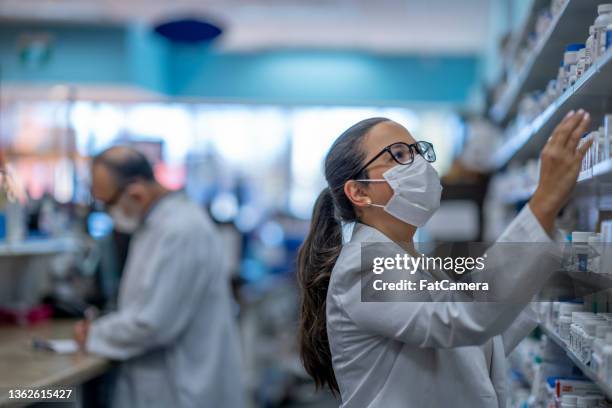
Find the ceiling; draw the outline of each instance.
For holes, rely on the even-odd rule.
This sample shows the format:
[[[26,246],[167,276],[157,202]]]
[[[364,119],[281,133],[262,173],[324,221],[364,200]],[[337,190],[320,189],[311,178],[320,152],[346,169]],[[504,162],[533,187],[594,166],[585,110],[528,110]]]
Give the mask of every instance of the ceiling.
[[[487,38],[490,0],[240,0],[0,0],[0,18],[29,21],[61,21],[77,23],[120,23],[139,22],[152,23],[174,17],[202,15],[224,27],[226,31],[217,42],[221,49],[232,51],[251,51],[284,48],[351,49],[388,53],[406,53],[459,54],[480,52],[485,48]]]

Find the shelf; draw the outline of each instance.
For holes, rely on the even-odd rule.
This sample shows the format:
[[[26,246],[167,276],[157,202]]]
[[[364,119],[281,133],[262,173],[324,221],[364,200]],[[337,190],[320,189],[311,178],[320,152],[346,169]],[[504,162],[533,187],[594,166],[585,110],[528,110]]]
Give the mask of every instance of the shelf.
[[[538,13],[551,4],[549,0],[531,0],[530,8],[525,19],[520,26],[510,38],[510,44],[508,48],[508,54],[514,57],[517,55],[520,46],[525,43],[529,35],[534,29],[538,17]]]
[[[582,187],[589,186],[593,183],[599,182],[606,183],[612,183],[612,158],[611,158],[593,166],[591,169],[583,171],[579,174],[577,181],[578,187]],[[508,192],[501,197],[502,202],[509,204],[515,204],[524,201],[528,201],[534,193],[536,187],[535,185],[528,188],[525,188]]]
[[[581,76],[579,80],[528,125],[522,129],[514,136],[506,140],[493,156],[493,160],[497,167],[504,167],[512,158],[522,159],[537,157],[542,147],[556,126],[570,110],[586,109],[591,113],[593,125],[601,123],[608,107],[607,100],[612,98],[612,48]]]
[[[597,180],[603,182],[612,182],[612,158],[594,165],[591,169],[581,172],[581,173],[578,179],[578,183],[586,183]]]
[[[553,329],[542,324],[540,327],[543,333],[545,334],[554,342],[565,351],[572,363],[582,371],[584,375],[596,384],[607,397],[612,399],[612,386],[600,380],[590,367],[583,363],[569,348],[563,339],[561,339]]]
[[[74,251],[77,246],[76,241],[72,238],[53,238],[51,239],[32,239],[19,242],[11,243],[4,242],[0,243],[0,257],[15,256],[33,256],[50,255],[58,253]]]
[[[597,7],[600,1],[588,0],[569,0],[565,6],[558,15],[554,17],[548,29],[542,34],[537,43],[519,71],[509,82],[502,95],[491,108],[489,113],[492,119],[499,123],[506,122],[516,111],[521,96],[528,92],[544,89],[549,80],[556,78],[559,66],[558,62],[562,60],[565,47],[572,43],[584,43],[588,35],[588,28],[593,22],[597,16]]]

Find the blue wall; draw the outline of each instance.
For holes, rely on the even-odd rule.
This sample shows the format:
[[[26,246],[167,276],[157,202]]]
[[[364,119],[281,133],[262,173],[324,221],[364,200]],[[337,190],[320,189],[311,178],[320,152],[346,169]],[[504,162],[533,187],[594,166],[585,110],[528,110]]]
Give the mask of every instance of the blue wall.
[[[365,104],[369,103],[441,102],[461,103],[466,100],[470,88],[475,82],[477,63],[473,57],[428,57],[383,56],[352,52],[281,51],[253,54],[222,54],[178,47],[174,47],[171,53],[170,72],[173,94],[195,96],[203,95],[218,99],[230,98],[263,99],[267,101],[286,103],[349,103]]]
[[[50,26],[29,26],[28,29],[3,22],[0,26],[0,57],[1,79],[7,81],[100,82],[123,83],[130,82],[128,65],[125,59],[125,30],[117,27]],[[23,64],[20,59],[18,44],[24,36],[29,34],[44,35],[51,39],[52,49],[49,61],[41,67],[31,67]]]
[[[0,62],[2,81],[97,83],[132,84],[173,96],[256,102],[264,102],[298,104],[375,104],[440,103],[465,104],[477,80],[479,56],[389,56],[347,51],[296,51],[288,50],[251,53],[221,53],[212,47],[175,45],[168,43],[143,26],[115,27],[53,26],[21,26],[5,24],[0,28]],[[42,32],[50,34],[53,39],[53,51],[49,63],[37,68],[28,68],[21,63],[16,45],[20,36],[27,32]]]

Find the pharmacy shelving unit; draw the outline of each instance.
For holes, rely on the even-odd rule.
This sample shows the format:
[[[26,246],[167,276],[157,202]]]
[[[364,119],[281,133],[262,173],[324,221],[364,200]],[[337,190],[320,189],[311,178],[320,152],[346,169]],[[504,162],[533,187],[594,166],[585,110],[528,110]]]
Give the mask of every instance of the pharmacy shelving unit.
[[[575,192],[575,194],[579,194],[583,192],[585,188],[595,188],[598,183],[612,183],[612,158],[594,165],[591,169],[583,171],[579,174],[577,182],[578,188]],[[504,203],[509,204],[514,204],[527,201],[530,199],[537,186],[533,185],[520,189],[506,192],[501,198]]]
[[[534,45],[516,74],[509,80],[497,99],[488,111],[490,118],[501,126],[506,126],[508,138],[493,152],[492,158],[495,166],[500,171],[522,165],[529,159],[536,159],[554,129],[570,110],[586,109],[592,116],[592,131],[601,125],[606,114],[612,113],[612,48],[602,56],[569,88],[525,126],[514,130],[508,125],[516,115],[520,101],[527,94],[534,91],[545,91],[549,81],[556,79],[566,46],[573,43],[584,43],[588,35],[588,29],[597,17],[597,7],[601,0],[569,0]],[[575,217],[575,230],[594,231],[598,216],[595,211],[612,211],[612,157],[580,173],[568,217]],[[612,385],[601,381],[591,367],[583,363],[553,329],[541,324],[542,331],[567,354],[568,359],[602,390],[608,399],[612,400]],[[575,297],[581,297],[599,291],[612,289],[612,279],[609,275],[590,273],[575,273],[570,276]],[[496,198],[505,204],[505,210],[514,214],[521,204],[530,199],[537,186],[518,184],[522,187],[512,190],[499,188]],[[515,47],[526,39],[536,19],[536,12],[551,3],[547,0],[532,0],[532,14],[514,36],[510,47]],[[503,176],[491,178],[502,182]]]
[[[568,357],[576,367],[580,369],[584,375],[596,384],[606,396],[607,398],[612,399],[612,386],[600,380],[592,369],[580,360],[573,351],[569,348],[567,344],[553,329],[546,325],[541,325],[540,327],[543,333],[565,351]]]
[[[598,181],[605,182],[612,182],[612,159],[609,159],[602,162],[595,164],[591,169],[581,172],[578,179],[578,184],[583,185],[592,182]]]
[[[530,32],[535,26],[539,10],[544,9],[548,4],[548,0],[531,0],[527,16],[516,31],[511,37],[507,53],[511,56],[516,56],[521,45],[527,42]]]
[[[612,98],[612,48],[607,53],[598,60],[591,68],[584,73],[574,85],[569,88],[555,101],[529,124],[505,141],[494,154],[494,162],[499,167],[503,167],[512,159],[522,160],[532,157],[536,157],[555,127],[569,110],[588,109],[592,116],[592,123],[600,123],[604,116]]]
[[[559,65],[551,62],[561,60],[566,46],[571,43],[583,42],[588,35],[588,28],[596,18],[597,14],[596,9],[601,0],[569,0],[560,12],[553,20],[547,30],[540,37],[520,69],[509,81],[501,96],[490,109],[489,113],[493,120],[499,123],[506,123],[511,116],[515,113],[521,96],[527,92],[544,89],[548,81],[556,77]],[[545,2],[534,0],[534,5],[526,24],[520,31],[524,33],[532,28],[535,21],[535,15]]]
[[[35,256],[53,255],[58,253],[74,251],[77,246],[75,239],[67,237],[63,238],[31,239],[12,243],[6,242],[0,243],[0,257],[12,257]]]

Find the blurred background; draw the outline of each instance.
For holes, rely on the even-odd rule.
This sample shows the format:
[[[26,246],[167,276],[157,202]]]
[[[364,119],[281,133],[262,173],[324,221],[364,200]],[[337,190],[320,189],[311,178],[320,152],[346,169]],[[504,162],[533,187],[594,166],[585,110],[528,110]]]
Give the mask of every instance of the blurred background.
[[[587,101],[585,95],[568,97],[534,129],[532,123],[546,106],[532,92],[544,89],[557,74],[567,43],[586,40],[589,26],[597,16],[596,1],[421,0],[199,0],[0,0],[0,276],[0,319],[4,326],[28,327],[62,318],[77,318],[88,303],[112,311],[130,238],[114,230],[109,215],[90,210],[90,157],[113,144],[131,145],[143,151],[154,164],[156,178],[169,189],[184,189],[217,222],[228,259],[243,350],[243,366],[253,407],[338,406],[326,393],[316,394],[300,363],[295,342],[298,295],[295,279],[295,254],[308,229],[313,202],[323,187],[322,159],[334,139],[355,122],[371,116],[385,116],[405,126],[417,140],[433,142],[438,157],[434,165],[444,181],[443,206],[427,226],[418,232],[417,241],[469,241],[494,239],[527,200],[538,176],[534,160],[542,143],[526,144],[548,131],[562,111]],[[590,84],[602,94],[593,104],[595,122],[604,121],[610,87],[593,75]],[[596,215],[574,210],[581,228],[595,228]],[[85,384],[95,385],[95,376],[82,379]]]

